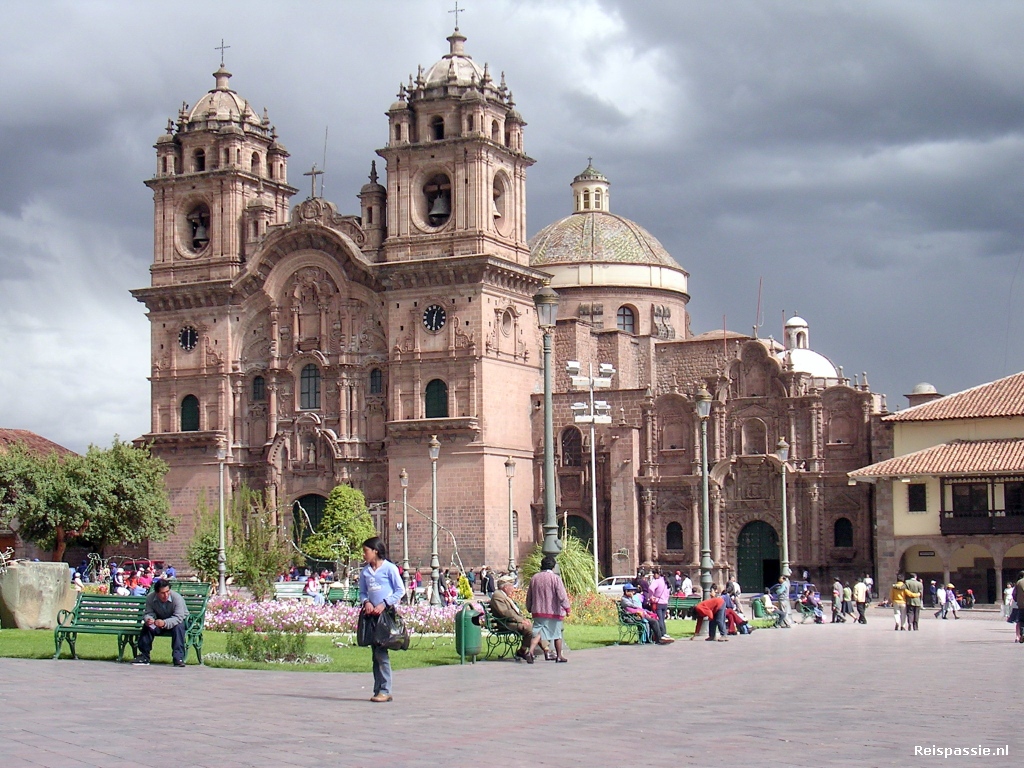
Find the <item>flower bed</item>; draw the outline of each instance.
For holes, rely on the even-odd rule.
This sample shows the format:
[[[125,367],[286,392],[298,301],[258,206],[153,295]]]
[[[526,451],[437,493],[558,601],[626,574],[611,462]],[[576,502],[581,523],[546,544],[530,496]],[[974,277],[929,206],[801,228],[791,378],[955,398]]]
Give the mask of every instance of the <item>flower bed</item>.
[[[355,632],[360,608],[340,604],[316,606],[307,601],[271,601],[263,602],[216,597],[209,600],[205,628],[211,631],[237,632],[248,629],[258,632],[271,632],[276,631],[306,633],[342,634]],[[418,606],[401,606],[399,610],[411,632],[445,634],[454,633],[454,617],[459,606],[440,607]]]

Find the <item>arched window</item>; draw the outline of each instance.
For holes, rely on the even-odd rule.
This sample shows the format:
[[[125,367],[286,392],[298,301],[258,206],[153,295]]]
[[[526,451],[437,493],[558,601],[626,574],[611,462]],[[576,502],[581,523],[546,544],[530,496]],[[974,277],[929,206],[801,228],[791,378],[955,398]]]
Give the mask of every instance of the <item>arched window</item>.
[[[275,178],[274,166],[272,162],[268,162],[267,166],[268,178],[273,179]]]
[[[467,131],[472,132],[474,129],[474,117],[471,113],[467,118]]]
[[[765,423],[761,420],[756,418],[751,418],[743,422],[742,429],[742,455],[765,455],[767,452],[767,431]]]
[[[590,209],[590,194],[589,190],[584,190],[583,195],[583,209]]]
[[[427,384],[425,391],[425,418],[448,418],[448,388],[446,383],[442,380],[438,379],[434,379]]]
[[[264,400],[265,396],[265,381],[263,376],[257,376],[253,378],[252,387],[252,401],[257,402]]]
[[[670,522],[666,529],[666,549],[671,550],[683,550],[683,530],[681,524],[677,522]]]
[[[181,420],[181,431],[199,431],[200,427],[200,406],[198,398],[193,395],[187,395],[181,402],[180,412]]]
[[[430,124],[431,136],[434,141],[445,139],[445,129],[444,118],[440,116],[436,116],[431,119]]]
[[[618,329],[631,334],[635,332],[636,325],[635,320],[635,312],[629,307],[623,306],[618,309],[616,320]]]
[[[383,393],[383,377],[382,370],[378,368],[375,368],[370,371],[369,380],[369,390],[371,395],[378,395]]]
[[[561,443],[562,465],[569,467],[578,467],[582,466],[582,434],[576,427],[568,427],[563,432],[561,436]]]
[[[230,163],[230,149],[223,149],[223,165],[227,167]]]
[[[205,171],[205,166],[206,162],[205,153],[203,149],[197,149],[193,156],[193,172],[201,172]]]
[[[853,529],[852,522],[848,519],[844,517],[836,520],[834,526],[834,547],[838,547],[848,548],[853,547]]]
[[[168,159],[166,156],[162,158],[162,173],[165,174],[168,172]]]
[[[500,129],[498,121],[494,120],[491,127],[491,140],[496,143],[499,142],[500,136]]]
[[[595,190],[594,197],[594,208],[597,210],[602,210],[602,194],[600,190]]]
[[[305,410],[320,409],[320,404],[321,375],[318,367],[314,364],[308,364],[302,369],[300,377],[300,408]]]
[[[394,137],[396,141],[401,141],[401,124],[395,124]]]
[[[261,171],[261,161],[260,156],[257,152],[253,152],[251,159],[251,172],[256,175],[260,175]]]
[[[838,415],[830,418],[828,424],[828,442],[832,444],[849,444],[855,442],[856,436],[856,429],[854,421],[848,416],[844,415]]]

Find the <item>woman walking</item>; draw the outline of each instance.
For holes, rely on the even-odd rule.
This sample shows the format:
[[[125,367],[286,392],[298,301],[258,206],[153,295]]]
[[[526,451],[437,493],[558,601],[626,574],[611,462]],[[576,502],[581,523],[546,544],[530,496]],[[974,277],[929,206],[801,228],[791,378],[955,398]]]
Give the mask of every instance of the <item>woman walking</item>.
[[[527,609],[533,616],[535,630],[539,630],[541,637],[549,643],[554,642],[555,655],[553,660],[563,663],[569,661],[563,654],[562,630],[564,617],[569,613],[570,605],[566,589],[559,575],[553,571],[556,563],[554,556],[546,554],[541,561],[541,571],[530,580],[526,603]]]
[[[359,597],[362,607],[362,613],[376,622],[387,607],[394,607],[400,602],[405,590],[397,566],[386,559],[387,555],[386,546],[380,538],[372,537],[364,542],[362,546],[364,558],[366,565],[359,576]],[[374,644],[372,650],[374,685],[374,694],[369,701],[376,703],[388,702],[392,700],[392,675],[388,651],[386,647]]]
[[[907,614],[906,593],[906,587],[905,583],[902,579],[898,579],[892,586],[890,590],[890,601],[893,608],[895,625],[894,630],[898,631],[905,630]]]

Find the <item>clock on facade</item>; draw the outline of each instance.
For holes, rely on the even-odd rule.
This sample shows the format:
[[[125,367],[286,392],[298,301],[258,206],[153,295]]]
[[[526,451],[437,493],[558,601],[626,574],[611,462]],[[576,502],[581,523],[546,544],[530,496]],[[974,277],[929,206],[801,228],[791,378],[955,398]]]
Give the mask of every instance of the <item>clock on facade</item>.
[[[435,332],[440,331],[444,326],[446,322],[446,313],[443,307],[435,304],[426,308],[423,314],[423,325],[428,331]]]
[[[180,347],[186,351],[191,351],[197,346],[198,340],[198,333],[194,327],[186,326],[180,330],[178,339]]]

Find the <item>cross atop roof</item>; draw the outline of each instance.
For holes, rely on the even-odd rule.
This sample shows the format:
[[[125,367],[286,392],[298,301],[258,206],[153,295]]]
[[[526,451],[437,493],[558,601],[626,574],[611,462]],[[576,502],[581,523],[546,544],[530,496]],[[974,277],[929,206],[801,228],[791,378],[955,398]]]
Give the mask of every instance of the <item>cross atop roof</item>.
[[[221,45],[214,48],[216,50],[220,50],[221,56],[220,66],[223,67],[225,66],[224,55],[225,50],[232,46],[224,44],[224,40],[222,37],[221,41]]]

